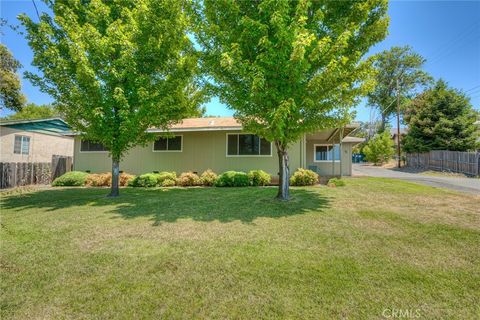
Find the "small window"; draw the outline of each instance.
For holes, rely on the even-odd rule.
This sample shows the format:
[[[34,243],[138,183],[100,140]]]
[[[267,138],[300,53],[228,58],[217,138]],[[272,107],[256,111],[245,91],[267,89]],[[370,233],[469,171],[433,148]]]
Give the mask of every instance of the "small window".
[[[85,152],[93,152],[104,151],[108,151],[104,145],[103,144],[87,140],[82,140],[81,143],[81,147],[80,151]]]
[[[156,151],[182,151],[182,136],[175,136],[173,137],[159,137],[155,140],[153,150]]]
[[[27,136],[15,135],[14,146],[14,154],[18,154],[27,155],[29,154],[30,138],[30,137]]]
[[[271,156],[271,143],[265,139],[253,134],[227,134],[227,155],[232,156]]]
[[[340,159],[340,147],[339,143],[334,145],[315,145],[314,149],[315,161],[339,161]]]

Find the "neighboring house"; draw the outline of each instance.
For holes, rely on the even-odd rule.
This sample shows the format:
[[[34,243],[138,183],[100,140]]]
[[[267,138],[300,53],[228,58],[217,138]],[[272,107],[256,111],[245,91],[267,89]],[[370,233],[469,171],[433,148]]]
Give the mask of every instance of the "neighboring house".
[[[18,120],[12,121],[0,121],[0,162],[52,162],[52,155],[68,156],[73,157],[74,138],[63,135],[71,129],[61,118],[52,118],[50,119]]]
[[[242,130],[242,126],[233,117],[185,118],[182,123],[172,126],[168,137],[162,136],[165,132],[159,129],[149,129],[148,131],[159,135],[156,141],[150,142],[144,146],[137,146],[131,149],[121,161],[120,170],[128,173],[137,174],[159,171],[174,171],[178,173],[189,171],[200,173],[207,169],[211,169],[218,173],[230,170],[246,171],[258,169],[264,170],[274,177],[278,176],[278,158],[274,144]],[[320,175],[339,175],[341,163],[343,175],[351,175],[352,146],[360,142],[347,136],[359,126],[353,123],[342,129],[336,128],[305,135],[289,148],[290,168],[292,172],[301,167],[316,169]],[[74,158],[74,170],[94,172],[107,172],[111,170],[111,160],[106,149],[100,144],[82,140],[76,133],[69,133],[75,137]],[[342,131],[344,137],[341,148],[339,144]]]
[[[398,143],[398,139],[397,133],[398,135],[397,128],[391,128],[390,130],[390,134],[391,138],[393,140],[395,147]],[[408,128],[400,128],[400,142],[402,139],[406,134],[408,130],[406,129]]]

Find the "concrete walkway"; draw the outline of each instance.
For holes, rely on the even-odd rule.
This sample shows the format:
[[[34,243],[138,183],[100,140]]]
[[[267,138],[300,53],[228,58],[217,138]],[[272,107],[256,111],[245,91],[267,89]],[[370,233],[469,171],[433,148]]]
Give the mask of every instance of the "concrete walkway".
[[[405,172],[392,169],[387,169],[366,164],[353,164],[352,170],[353,176],[363,176],[380,177],[400,179],[436,187],[447,188],[453,190],[480,195],[480,179],[474,178],[444,177],[428,176],[415,173]]]

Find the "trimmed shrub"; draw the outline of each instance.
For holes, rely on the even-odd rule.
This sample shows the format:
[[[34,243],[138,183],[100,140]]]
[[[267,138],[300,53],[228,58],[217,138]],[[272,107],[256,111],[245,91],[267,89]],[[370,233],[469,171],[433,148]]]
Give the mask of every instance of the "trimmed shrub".
[[[299,168],[290,178],[290,185],[297,186],[301,186],[314,185],[318,183],[318,178],[319,178],[318,174],[312,171],[307,169]]]
[[[218,178],[215,185],[219,187],[244,187],[249,185],[249,180],[248,176],[245,172],[227,171],[223,173],[218,177]]]
[[[177,178],[176,172],[168,172],[164,171],[166,172],[161,172],[157,174],[157,184],[159,185],[163,185],[163,181],[167,180],[171,180],[175,182],[175,181]]]
[[[345,181],[341,179],[337,178],[332,178],[328,180],[327,186],[332,187],[338,187],[345,186]]]
[[[133,183],[133,186],[138,187],[153,187],[157,186],[158,182],[158,174],[148,173],[147,174],[143,174],[137,177]]]
[[[89,186],[100,187],[107,187],[111,186],[112,173],[102,173],[100,174],[89,174],[86,179],[85,185]],[[122,186],[127,186],[131,180],[135,178],[135,176],[125,173],[121,173],[119,176],[119,185]]]
[[[131,181],[136,178],[134,177],[136,176],[126,173],[121,173],[119,177],[119,185],[121,186],[125,186],[129,185],[130,181]]]
[[[106,186],[110,186],[111,184],[111,177],[112,177],[111,173],[103,173],[99,174],[89,174],[86,179],[85,184],[88,186],[101,187]]]
[[[192,172],[183,172],[177,179],[177,185],[185,187],[188,186],[192,186],[199,185],[200,183],[200,179],[197,174],[196,174]]]
[[[172,187],[176,185],[176,181],[171,179],[166,179],[162,181],[161,186],[164,187]]]
[[[266,172],[262,170],[253,170],[248,173],[249,184],[253,186],[264,186],[270,184],[271,180],[271,176]]]
[[[70,171],[61,176],[57,178],[52,182],[52,186],[83,186],[89,173],[77,171]]]
[[[213,170],[208,169],[201,174],[200,181],[202,185],[207,186],[214,186],[216,182],[218,177],[217,174],[212,171]]]

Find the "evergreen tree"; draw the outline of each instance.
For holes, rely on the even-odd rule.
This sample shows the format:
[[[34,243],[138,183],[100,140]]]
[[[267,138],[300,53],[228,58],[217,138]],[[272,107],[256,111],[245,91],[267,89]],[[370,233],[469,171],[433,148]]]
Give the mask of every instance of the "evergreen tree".
[[[405,152],[427,152],[431,150],[442,150],[463,151],[474,150],[476,147],[476,142],[477,132],[474,123],[476,120],[476,113],[466,95],[455,89],[449,88],[446,82],[439,80],[433,87],[422,93],[412,100],[405,110],[404,119],[409,128],[408,132],[402,141]]]

